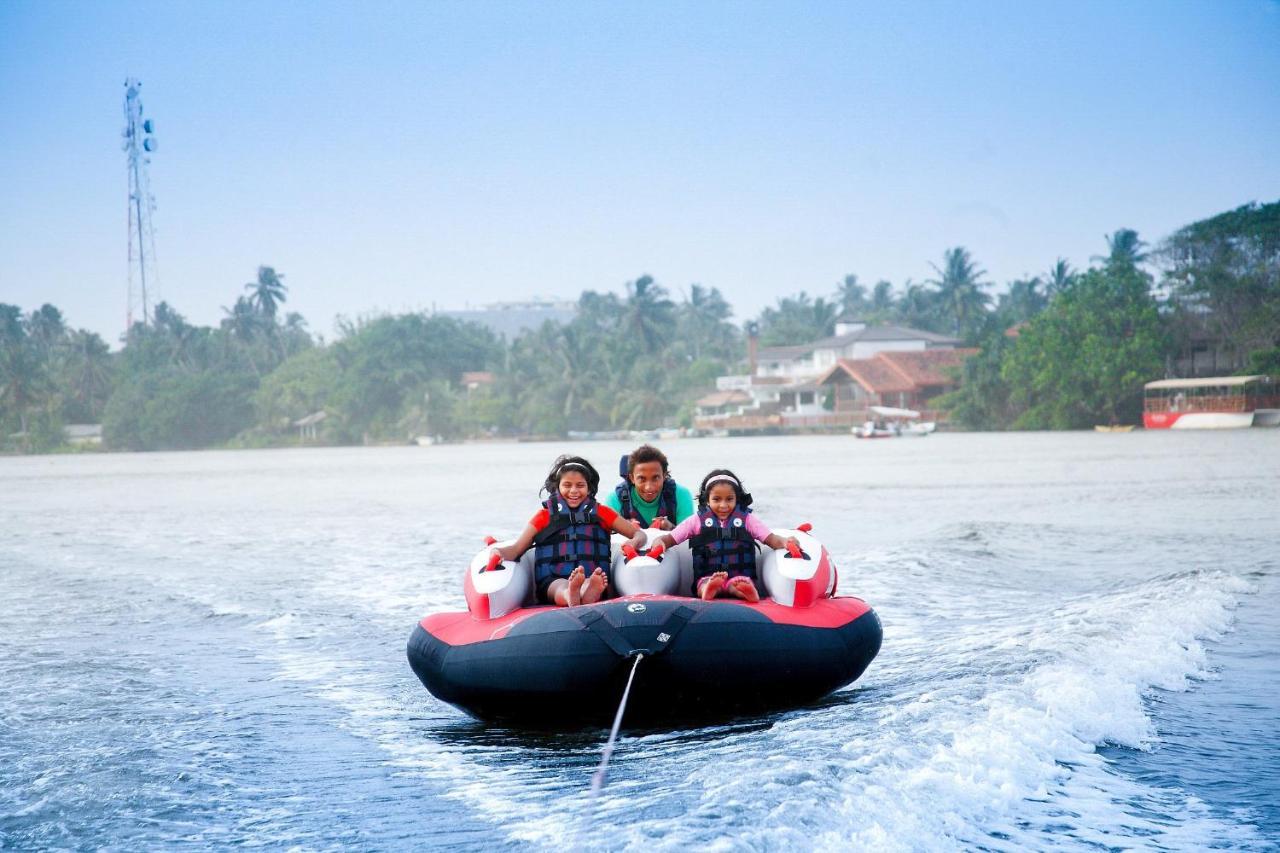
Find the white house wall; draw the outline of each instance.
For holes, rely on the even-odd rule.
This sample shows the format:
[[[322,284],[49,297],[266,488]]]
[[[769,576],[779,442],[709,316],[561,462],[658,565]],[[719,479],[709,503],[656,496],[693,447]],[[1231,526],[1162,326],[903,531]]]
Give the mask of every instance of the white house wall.
[[[923,351],[927,349],[927,342],[922,340],[900,340],[896,341],[877,341],[855,342],[844,350],[848,353],[842,357],[853,359],[869,359],[881,352],[894,352]]]

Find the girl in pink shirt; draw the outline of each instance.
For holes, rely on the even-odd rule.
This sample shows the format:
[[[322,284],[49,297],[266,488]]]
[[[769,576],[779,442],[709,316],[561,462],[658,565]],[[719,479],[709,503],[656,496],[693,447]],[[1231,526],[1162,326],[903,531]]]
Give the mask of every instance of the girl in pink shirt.
[[[703,479],[698,496],[698,512],[683,521],[669,533],[658,537],[657,541],[667,548],[688,540],[691,545],[694,575],[693,594],[706,601],[724,594],[753,602],[759,602],[756,541],[775,549],[799,544],[793,537],[783,538],[775,534],[750,512],[751,495],[744,490],[738,477],[726,469],[715,469]]]

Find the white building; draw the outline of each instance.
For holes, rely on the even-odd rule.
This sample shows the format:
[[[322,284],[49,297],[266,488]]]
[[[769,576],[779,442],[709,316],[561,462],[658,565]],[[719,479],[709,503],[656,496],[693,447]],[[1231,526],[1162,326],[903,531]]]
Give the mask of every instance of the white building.
[[[836,321],[834,335],[808,344],[761,348],[753,360],[753,374],[717,377],[717,392],[698,401],[698,427],[756,429],[837,425],[838,416],[824,395],[831,392],[818,383],[839,361],[869,359],[882,352],[921,352],[931,350],[951,350],[962,344],[960,340],[931,332],[891,325],[869,325],[858,319],[842,317]]]

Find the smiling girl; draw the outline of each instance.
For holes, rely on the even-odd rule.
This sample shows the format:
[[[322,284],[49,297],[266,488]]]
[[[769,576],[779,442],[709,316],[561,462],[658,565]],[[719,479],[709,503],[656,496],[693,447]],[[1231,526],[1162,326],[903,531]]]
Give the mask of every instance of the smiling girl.
[[[544,484],[548,497],[513,545],[492,549],[507,561],[516,560],[532,546],[536,547],[534,574],[538,600],[542,603],[569,606],[595,603],[601,599],[608,587],[607,569],[610,563],[610,531],[632,538],[629,544],[637,548],[644,547],[644,538],[637,527],[608,507],[597,504],[595,497],[599,484],[599,473],[582,457],[565,455],[556,460]]]
[[[698,496],[699,512],[657,539],[666,548],[687,540],[691,543],[694,577],[693,594],[706,601],[724,594],[755,603],[758,599],[755,541],[775,549],[799,544],[793,537],[784,538],[773,533],[750,512],[751,496],[743,488],[738,477],[726,469],[716,469],[709,473],[702,482]]]

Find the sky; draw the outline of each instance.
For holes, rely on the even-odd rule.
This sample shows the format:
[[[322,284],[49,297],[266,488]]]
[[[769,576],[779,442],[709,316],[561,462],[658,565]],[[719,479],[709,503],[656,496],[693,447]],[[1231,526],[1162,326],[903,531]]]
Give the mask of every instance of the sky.
[[[318,332],[332,337],[336,318],[615,290],[646,273],[677,295],[694,283],[721,288],[741,322],[788,293],[828,294],[851,272],[866,284],[930,280],[947,247],[966,246],[998,293],[1012,279],[1044,272],[1060,257],[1081,268],[1105,250],[1105,235],[1126,226],[1153,244],[1185,224],[1246,203],[1280,200],[1280,1],[862,3],[848,2],[461,2],[457,3],[95,2],[0,0],[0,303],[59,306],[70,325],[92,329],[114,344],[124,329],[127,298],[127,179],[121,141],[125,77],[137,77],[159,144],[150,166],[160,293],[193,323],[216,324],[263,263],[283,273],[289,303]]]

